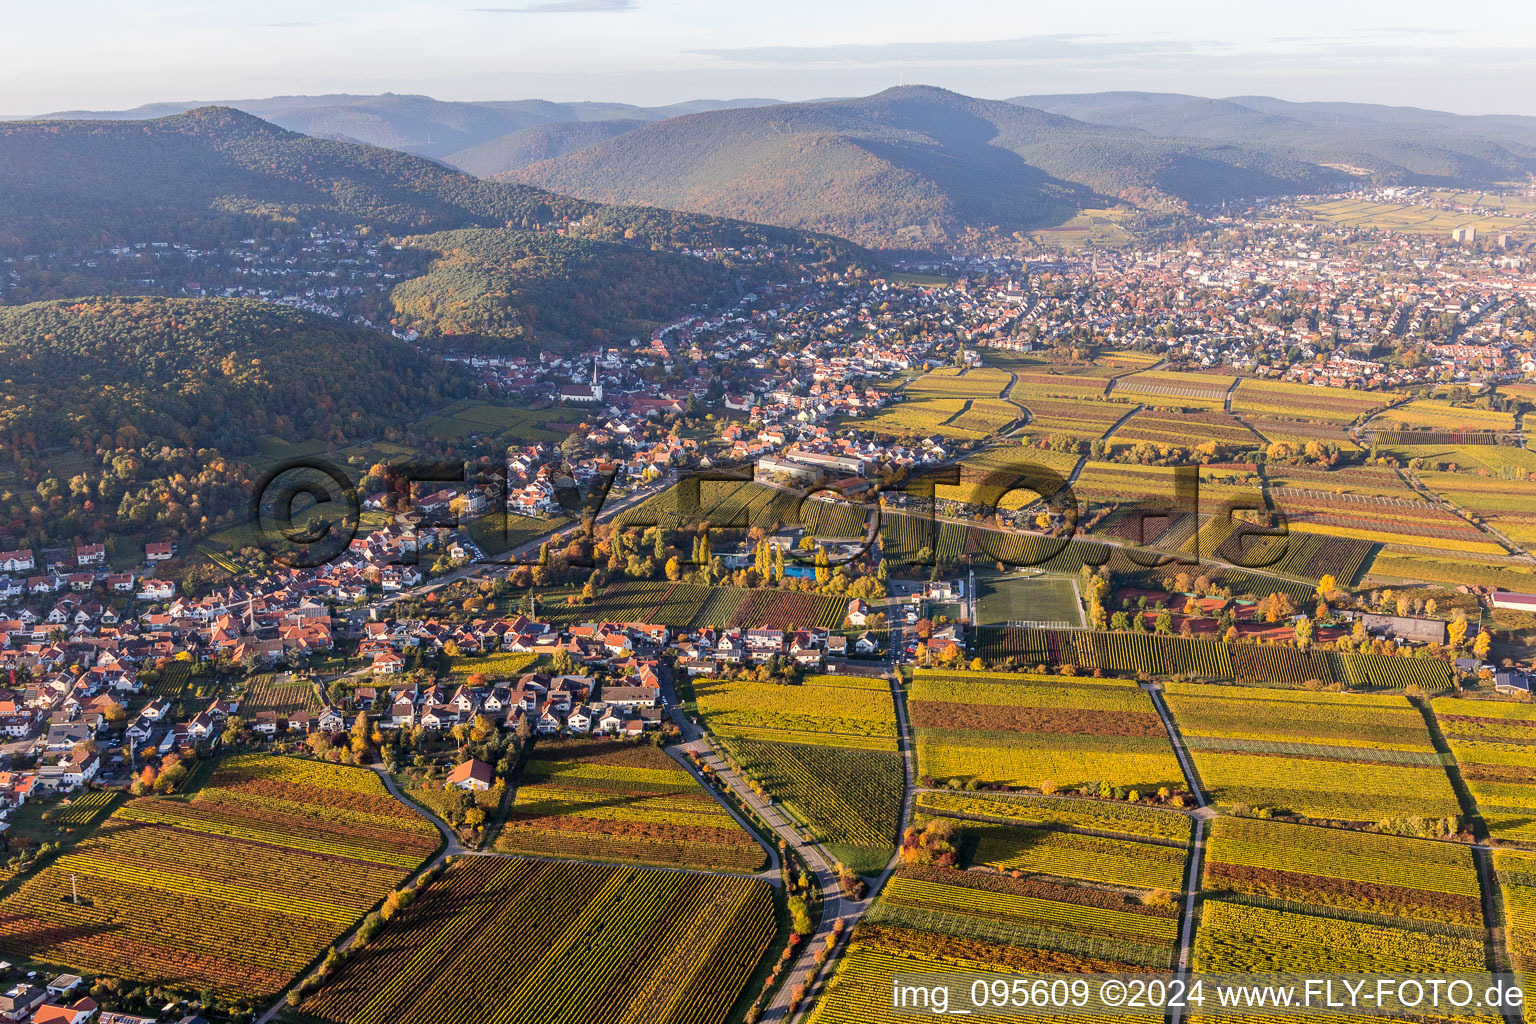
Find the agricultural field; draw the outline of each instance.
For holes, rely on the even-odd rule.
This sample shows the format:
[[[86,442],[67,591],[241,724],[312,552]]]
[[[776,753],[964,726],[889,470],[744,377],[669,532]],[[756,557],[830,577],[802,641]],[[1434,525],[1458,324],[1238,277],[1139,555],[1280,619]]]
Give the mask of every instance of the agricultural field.
[[[563,411],[556,408],[537,412],[522,408],[465,401],[419,421],[415,426],[416,431],[438,440],[460,442],[476,435],[492,437],[510,444],[529,444],[543,441],[556,442],[563,440],[567,432],[546,427],[546,421],[559,418]]]
[[[1008,400],[1029,410],[1028,422],[1021,432],[1032,440],[1046,439],[1054,435],[1066,435],[1085,441],[1104,436],[1110,427],[1135,408],[1135,395],[1107,400],[1106,393],[1110,383],[1106,376],[1084,373],[1062,373],[1042,369],[1034,372],[1020,371],[1008,396]],[[1107,372],[1124,372],[1122,368]]]
[[[1246,531],[1244,523],[1224,518],[1214,518],[1199,532],[1197,552],[1203,557],[1210,557],[1240,566],[1285,574],[1316,582],[1324,575],[1332,575],[1341,587],[1350,587],[1359,576],[1365,563],[1373,551],[1373,544],[1364,540],[1339,538],[1317,533],[1289,533],[1268,536]]]
[[[892,973],[968,974],[978,972],[1082,973],[1166,971],[1177,939],[1178,902],[1165,897],[1179,890],[1187,852],[1181,842],[1151,843],[1072,833],[1069,822],[1053,821],[1050,828],[998,825],[966,818],[918,818],[919,829],[936,819],[956,829],[960,861],[953,866],[906,862],[858,926],[832,980],[808,1019],[814,1024],[880,1024],[908,1019],[891,1013],[890,981]],[[1139,1024],[1150,1024],[1158,1018],[1130,1017]]]
[[[857,676],[808,676],[797,687],[740,680],[695,680],[694,685],[699,713],[730,754],[774,798],[810,827],[811,834],[847,865],[859,871],[876,874],[889,861],[896,840],[905,781],[892,693],[886,679]]]
[[[12,957],[192,992],[208,988],[232,998],[271,996],[435,852],[441,840],[434,826],[389,795],[373,771],[261,754],[223,758],[202,787],[189,797],[142,798],[125,803],[89,837],[0,900],[0,946]],[[72,883],[78,887],[80,903],[69,902]]]
[[[1492,838],[1516,842],[1536,843],[1536,706],[1488,700],[1442,698],[1434,701],[1432,706],[1441,729]]]
[[[1154,405],[1199,409],[1222,410],[1229,390],[1235,381],[1231,376],[1202,373],[1189,373],[1173,371],[1145,370],[1115,380],[1111,394]]]
[[[1372,419],[1370,426],[1376,429],[1451,431],[1456,432],[1509,432],[1514,430],[1514,414],[1483,408],[1452,405],[1447,399],[1421,398],[1386,410]]]
[[[1315,422],[1319,421],[1343,426],[1354,422],[1384,406],[1389,398],[1381,394],[1352,389],[1244,378],[1240,380],[1232,396],[1231,408],[1234,413],[1258,416],[1280,421]]]
[[[1395,469],[1382,466],[1353,466],[1330,470],[1313,467],[1282,464],[1271,464],[1265,467],[1271,489],[1278,494],[1290,491],[1313,493],[1296,495],[1315,498],[1351,496],[1398,499],[1416,503],[1422,501],[1422,496],[1407,484]]]
[[[165,697],[173,702],[180,699],[190,679],[193,665],[186,661],[173,661],[160,671],[151,692],[154,697]]]
[[[1028,622],[1050,628],[1069,628],[1083,626],[1082,613],[1075,581],[1068,577],[1028,577],[1004,574],[978,573],[976,577],[977,624],[981,626]]]
[[[764,858],[762,847],[684,767],[652,744],[601,738],[540,739],[518,776],[515,800],[494,848],[501,853],[749,873],[761,868]]]
[[[1245,688],[1217,688],[1201,684],[1171,683],[1165,687],[1167,701],[1205,787],[1223,809],[1241,805],[1278,810],[1317,820],[1372,823],[1390,817],[1459,818],[1459,805],[1421,713],[1402,697]]]
[[[1502,893],[1505,916],[1505,938],[1513,969],[1522,972],[1529,972],[1536,968],[1536,854],[1503,848],[1492,853],[1493,864]]]
[[[925,577],[932,564],[949,565],[972,555],[977,562],[1001,562],[1008,567],[1038,567],[1048,572],[1076,575],[1084,565],[1108,565],[1114,572],[1159,581],[1173,577],[1184,568],[1175,564],[1148,569],[1144,563],[1156,558],[1138,552],[1139,562],[1123,548],[1088,539],[1065,539],[1003,531],[897,513],[884,513],[881,525],[881,553],[892,569],[920,569]],[[1261,596],[1277,592],[1289,593],[1298,600],[1306,600],[1316,589],[1309,584],[1212,565],[1202,571],[1214,584],[1229,587],[1233,594]],[[1160,549],[1171,545],[1167,533],[1156,542]],[[918,558],[928,548],[926,560]]]
[[[1036,827],[1111,833],[1146,841],[1188,846],[1191,838],[1191,820],[1186,814],[1157,807],[1113,801],[1014,793],[980,793],[928,790],[917,793],[917,813]]]
[[[1529,593],[1536,588],[1536,574],[1526,565],[1509,562],[1492,562],[1474,559],[1405,552],[1381,551],[1373,558],[1367,568],[1367,576],[1430,582],[1448,585],[1478,585]]]
[[[247,682],[245,692],[240,703],[240,711],[246,718],[262,711],[274,711],[281,717],[293,713],[303,711],[317,714],[323,706],[316,684],[309,680],[283,676],[280,682],[278,676],[270,673],[251,677]]]
[[[1119,673],[1161,675],[1192,673],[1201,678],[1224,679],[1233,677],[1232,645],[1212,640],[1138,633],[994,627],[979,631],[977,653],[992,665],[1069,665],[1082,669]]]
[[[494,510],[471,520],[465,526],[472,540],[492,559],[524,544],[569,525],[573,521],[569,516],[555,515],[545,518]]]
[[[1204,911],[1195,935],[1194,970],[1240,973],[1366,973],[1479,972],[1487,969],[1480,887],[1471,850],[1454,844],[1241,818],[1217,818],[1212,824],[1203,879]]]
[[[1502,473],[1492,474],[1485,468],[1480,476],[1462,472],[1438,472],[1422,471],[1418,474],[1421,481],[1439,496],[1455,505],[1476,522],[1486,523],[1526,550],[1536,550],[1536,482],[1530,478],[1536,470],[1536,453],[1521,449],[1508,449],[1530,457],[1531,467],[1508,465]]]
[[[677,530],[707,522],[715,529],[747,529],[755,525],[771,531],[785,524],[797,525],[801,496],[750,481],[737,479],[715,480],[699,479],[672,486],[614,517],[615,525],[627,528],[640,529],[655,525],[670,530]]]
[[[1477,228],[1479,232],[1528,229],[1531,222],[1525,218],[1498,212],[1499,207],[1489,207],[1488,213],[1469,213],[1440,209],[1432,206],[1409,203],[1400,204],[1349,198],[1342,198],[1305,203],[1300,208],[1304,217],[1317,222],[1358,228],[1450,236],[1455,229],[1468,226]]]
[[[729,740],[740,738],[798,743],[839,745],[860,749],[896,751],[898,732],[892,695],[886,680],[853,676],[809,676],[798,686],[746,680],[696,679],[693,684],[699,711],[712,732]]]
[[[679,629],[741,627],[790,629],[837,628],[843,624],[848,598],[773,587],[750,589],[726,587],[706,587],[695,584],[660,580],[622,580],[608,585],[593,601],[579,604],[552,604],[540,610],[546,620],[562,625],[586,622],[632,622],[660,624]]]
[[[1283,688],[1303,687],[1310,683],[1345,686],[1360,690],[1404,690],[1412,684],[1431,694],[1450,689],[1453,681],[1450,665],[1435,659],[1414,659],[1394,656],[1345,654],[1316,650],[1304,651],[1271,644],[1238,644],[1231,649],[1236,682]]]
[[[908,715],[915,734],[919,773],[941,782],[954,779],[1039,788],[1046,782],[1064,788],[1106,782],[1114,787],[1137,788],[1149,793],[1163,786],[1183,790],[1185,782],[1162,723],[1148,695],[1128,681],[989,673],[956,674],[918,668],[909,694]]]
[[[897,834],[905,781],[902,756],[896,752],[822,745],[738,739],[725,744],[733,757],[781,804],[810,826],[810,835],[840,861],[859,873],[877,874],[891,858]]]
[[[936,484],[935,499],[979,505],[986,511],[997,509],[1016,511],[1059,491],[1079,461],[1080,457],[1029,446],[1005,443],[968,456],[960,465],[961,475],[959,484]],[[1025,478],[1039,485],[1039,490],[1015,483]]]
[[[530,653],[493,652],[480,655],[449,658],[450,665],[444,680],[449,685],[463,684],[473,675],[485,675],[489,680],[514,679],[533,668],[540,656]]]
[[[1417,499],[1409,500],[1345,494],[1326,494],[1312,489],[1272,488],[1271,493],[1277,508],[1285,515],[1291,533],[1316,532],[1340,539],[1354,539],[1387,546],[1391,550],[1433,551],[1459,554],[1505,555],[1504,546],[1448,509]]]
[[[1017,404],[999,397],[1010,383],[1008,371],[988,368],[968,369],[940,368],[908,383],[896,403],[852,421],[859,429],[900,436],[935,434],[962,439],[981,439],[997,433],[1022,418],[1025,414]]]
[[[718,1024],[724,1022],[775,934],[773,903],[768,884],[758,880],[600,865],[472,856],[456,863],[300,1006],[307,1018],[344,1024],[437,1024],[443,1020],[481,1021],[490,1024]]]
[[[1174,446],[1194,449],[1203,444],[1214,442],[1219,450],[1238,451],[1264,446],[1264,439],[1220,408],[1219,403],[1213,411],[1187,412],[1150,408],[1143,408],[1110,435],[1112,448],[1135,447],[1144,443],[1162,446]]]

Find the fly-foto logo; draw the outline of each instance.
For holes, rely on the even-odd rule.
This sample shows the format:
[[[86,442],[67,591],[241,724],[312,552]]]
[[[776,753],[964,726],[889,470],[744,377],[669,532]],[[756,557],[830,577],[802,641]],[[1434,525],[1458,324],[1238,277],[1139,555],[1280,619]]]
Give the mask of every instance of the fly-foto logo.
[[[1115,550],[1144,568],[1201,562],[1200,538],[1213,523],[1221,527],[1223,560],[1241,568],[1264,569],[1285,557],[1290,536],[1285,515],[1259,498],[1202,504],[1198,467],[1176,467],[1169,496],[1129,498],[1112,506],[1116,524],[1112,538],[1083,536],[1083,510],[1070,481],[1057,467],[1035,463],[1025,453],[977,472],[954,465],[926,468],[874,482],[825,480],[792,486],[756,481],[749,469],[690,472],[614,501],[617,464],[577,467],[558,459],[537,468],[536,505],[525,513],[512,507],[506,467],[451,461],[415,461],[389,466],[383,492],[369,500],[393,511],[400,542],[384,549],[382,560],[401,564],[418,561],[422,537],[463,536],[466,560],[487,565],[536,565],[542,541],[557,533],[571,545],[570,565],[589,568],[596,527],[606,521],[621,529],[787,531],[814,542],[785,552],[794,561],[833,567],[879,557],[893,570],[934,567],[946,538],[960,530],[968,558],[1014,568],[1043,566],[1065,556],[1088,565],[1102,565]],[[277,563],[294,568],[319,567],[347,554],[359,537],[363,510],[358,488],[344,469],[322,459],[301,459],[281,464],[261,478],[250,506],[250,528],[257,545]],[[1195,529],[1189,541],[1170,551],[1151,542],[1185,516]],[[1020,508],[1030,513],[1020,529],[991,528],[1010,515],[1017,522]],[[697,549],[680,557],[688,565],[697,557]]]

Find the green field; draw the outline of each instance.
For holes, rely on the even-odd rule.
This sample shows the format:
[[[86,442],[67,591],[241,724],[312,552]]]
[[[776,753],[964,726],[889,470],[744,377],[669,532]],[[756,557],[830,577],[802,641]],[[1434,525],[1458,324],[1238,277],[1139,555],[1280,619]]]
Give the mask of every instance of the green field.
[[[1068,577],[1033,577],[1003,574],[995,575],[977,574],[977,625],[1001,625],[1023,622],[1048,624],[1051,628],[1080,627],[1084,624],[1075,583]]]

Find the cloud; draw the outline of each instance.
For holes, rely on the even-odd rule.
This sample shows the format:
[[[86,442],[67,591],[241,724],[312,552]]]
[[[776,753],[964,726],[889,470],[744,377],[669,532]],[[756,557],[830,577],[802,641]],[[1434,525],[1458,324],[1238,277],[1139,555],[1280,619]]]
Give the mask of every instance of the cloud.
[[[514,14],[539,13],[617,13],[630,11],[635,8],[635,0],[548,0],[544,2],[518,7],[491,7],[470,9],[475,13]]]

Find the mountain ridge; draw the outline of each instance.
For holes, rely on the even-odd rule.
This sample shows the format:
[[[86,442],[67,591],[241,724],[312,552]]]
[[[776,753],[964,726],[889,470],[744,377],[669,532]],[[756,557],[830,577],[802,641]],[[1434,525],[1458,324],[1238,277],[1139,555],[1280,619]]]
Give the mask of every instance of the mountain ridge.
[[[84,120],[150,120],[213,106],[237,109],[287,129],[324,138],[351,140],[439,159],[540,124],[619,120],[653,121],[694,112],[779,102],[760,98],[696,99],[651,108],[622,102],[584,101],[563,102],[539,99],[480,101],[439,100],[422,94],[383,93],[379,94],[347,94],[291,95],[219,101],[157,102],[121,110],[64,110],[20,119],[31,121]]]
[[[1108,127],[1003,101],[982,100],[927,86],[903,86],[868,97],[709,112],[648,124],[615,138],[502,175],[495,180],[516,181],[604,202],[640,202],[838,234],[868,246],[896,249],[951,244],[977,228],[1004,235],[1059,223],[1083,207],[1125,199],[1168,198],[1180,203],[1215,202],[1240,196],[1304,191],[1338,183],[1344,176],[1325,168],[1228,144],[1161,139],[1138,129]]]

